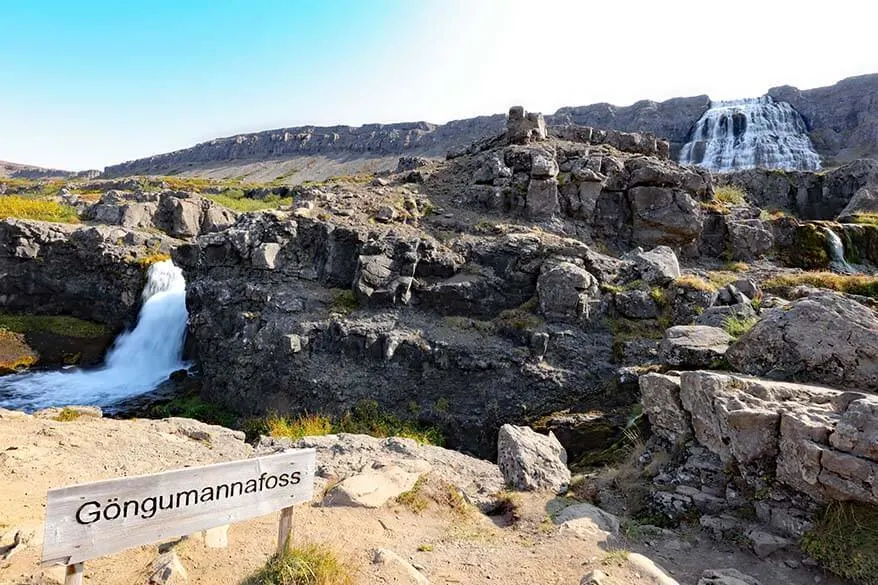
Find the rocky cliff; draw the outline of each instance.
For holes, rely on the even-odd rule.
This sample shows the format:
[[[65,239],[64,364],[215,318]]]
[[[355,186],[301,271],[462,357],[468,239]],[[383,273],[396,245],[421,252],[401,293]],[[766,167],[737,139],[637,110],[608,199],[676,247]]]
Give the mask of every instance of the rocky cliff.
[[[505,115],[492,115],[454,121],[440,125],[423,122],[330,127],[302,126],[220,138],[178,151],[110,166],[104,170],[107,177],[150,174],[159,175],[177,174],[210,176],[215,178],[244,176],[251,180],[296,183],[363,171],[393,170],[398,156],[404,154],[442,158],[448,151],[504,132]],[[845,79],[830,87],[804,90],[786,86],[771,89],[768,94],[776,100],[789,102],[805,119],[812,141],[819,154],[829,163],[878,155],[878,74]],[[624,108],[605,103],[561,108],[553,115],[546,116],[547,125],[554,126],[574,124],[627,132],[647,132],[668,140],[672,157],[676,157],[698,120],[710,106],[710,97],[703,95],[659,102],[644,100]]]
[[[878,73],[848,78],[828,87],[803,90],[790,86],[773,87],[768,94],[776,100],[788,102],[804,117],[814,146],[828,164],[847,162],[857,158],[878,156]]]

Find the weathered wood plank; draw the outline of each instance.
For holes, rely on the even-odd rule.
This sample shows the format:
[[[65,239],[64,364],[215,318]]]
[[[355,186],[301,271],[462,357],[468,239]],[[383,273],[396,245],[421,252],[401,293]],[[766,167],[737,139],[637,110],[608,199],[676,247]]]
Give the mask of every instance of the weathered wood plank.
[[[82,585],[84,574],[84,563],[78,563],[76,564],[68,565],[65,570],[65,578],[64,585]]]
[[[42,563],[71,565],[133,547],[196,533],[203,530],[268,514],[312,499],[316,457],[314,449],[303,449],[252,459],[164,472],[145,476],[116,479],[55,489],[48,492]]]
[[[285,552],[288,545],[292,527],[294,507],[289,507],[281,510],[278,529],[277,555],[281,555]]]

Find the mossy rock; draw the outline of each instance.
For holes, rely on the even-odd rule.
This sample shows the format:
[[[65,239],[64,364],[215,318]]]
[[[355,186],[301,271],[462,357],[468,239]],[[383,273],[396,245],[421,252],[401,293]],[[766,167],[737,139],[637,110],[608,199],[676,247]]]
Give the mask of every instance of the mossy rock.
[[[809,270],[827,268],[830,261],[827,244],[827,237],[820,226],[812,223],[804,223],[796,226],[791,247],[784,254],[786,262],[792,266]]]
[[[878,225],[858,224],[842,224],[843,236],[842,237],[845,249],[845,257],[847,261],[855,264],[859,264],[867,262],[878,266]]]
[[[65,316],[51,316],[24,314],[0,314],[0,329],[17,336],[33,353],[34,359],[23,366],[58,367],[68,365],[98,365],[102,360],[105,353],[113,343],[114,337],[108,329],[100,324]]]
[[[0,375],[12,373],[31,366],[36,363],[38,359],[38,354],[27,343],[23,335],[18,333],[11,332],[4,329],[0,329]]]

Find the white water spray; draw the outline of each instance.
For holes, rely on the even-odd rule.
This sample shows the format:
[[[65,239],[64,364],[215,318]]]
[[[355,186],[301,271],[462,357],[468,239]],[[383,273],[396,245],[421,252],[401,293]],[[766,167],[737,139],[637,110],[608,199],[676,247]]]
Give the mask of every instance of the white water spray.
[[[718,172],[752,168],[788,169],[793,170],[819,170],[821,160],[813,148],[803,117],[787,102],[775,102],[769,95],[758,98],[713,102],[696,124],[689,142],[682,147],[679,163],[696,165]]]
[[[135,329],[120,335],[108,353],[103,366],[92,370],[73,369],[65,371],[41,372],[0,377],[0,407],[27,410],[66,405],[88,405],[107,406],[127,398],[148,392],[167,379],[170,374],[187,366],[181,359],[188,315],[185,304],[185,282],[181,270],[167,260],[152,265],[149,269],[143,293],[143,303]]]
[[[824,227],[823,230],[827,238],[828,250],[830,258],[830,266],[834,271],[846,274],[853,274],[857,270],[847,262],[844,256],[844,248],[842,240],[834,231],[827,227]]]

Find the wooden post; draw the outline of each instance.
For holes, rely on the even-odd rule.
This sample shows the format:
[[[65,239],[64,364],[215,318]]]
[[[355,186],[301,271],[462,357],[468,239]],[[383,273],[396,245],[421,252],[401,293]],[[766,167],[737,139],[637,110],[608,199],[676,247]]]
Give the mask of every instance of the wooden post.
[[[66,566],[64,585],[82,585],[84,573],[84,563],[78,563]]]
[[[292,527],[293,515],[294,507],[285,507],[281,511],[278,528],[278,542],[277,553],[279,557],[281,555],[287,550]]]

